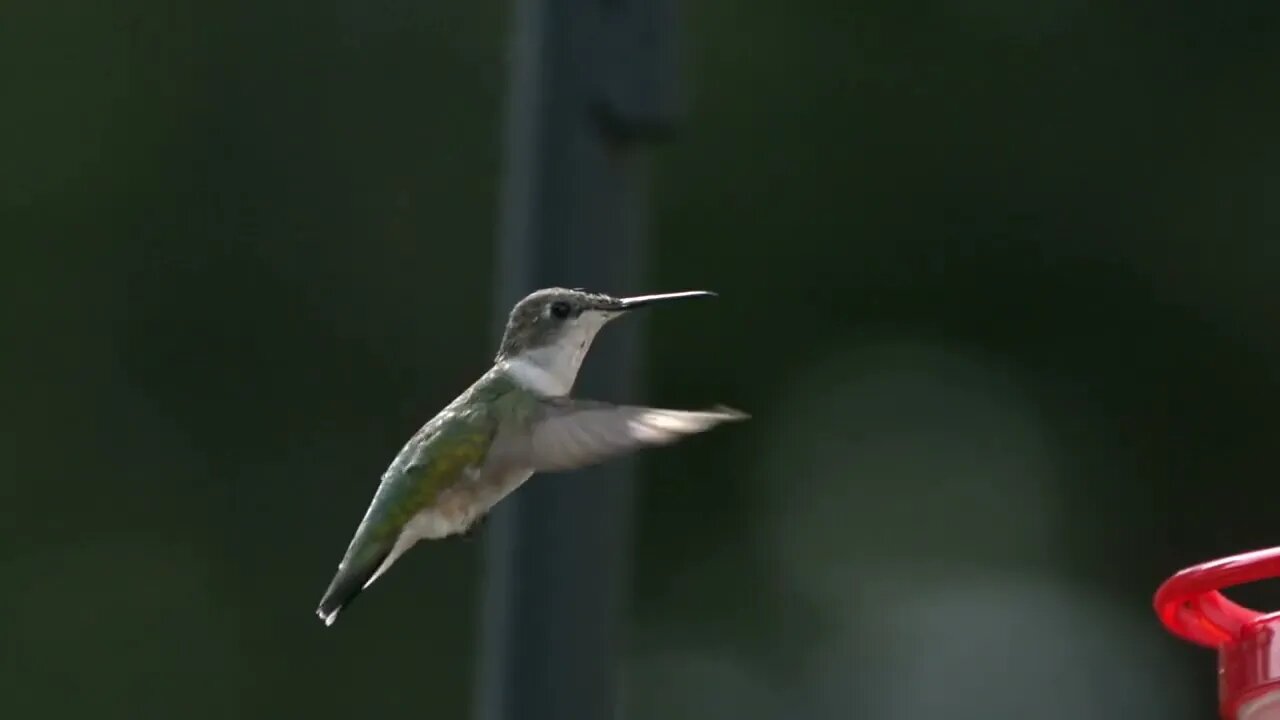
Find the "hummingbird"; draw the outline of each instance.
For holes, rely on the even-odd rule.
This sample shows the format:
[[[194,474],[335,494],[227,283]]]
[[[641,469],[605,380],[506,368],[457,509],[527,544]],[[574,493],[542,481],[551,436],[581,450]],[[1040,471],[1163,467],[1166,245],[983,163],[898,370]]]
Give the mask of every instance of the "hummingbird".
[[[619,298],[578,289],[546,288],[524,297],[512,309],[492,367],[412,436],[389,465],[316,611],[328,627],[345,607],[421,539],[439,539],[463,533],[535,473],[563,471],[595,464],[643,447],[664,445],[726,422],[746,419],[748,415],[724,405],[697,412],[615,404],[569,397],[583,361],[596,335],[607,322],[637,309],[667,302],[716,296],[709,291],[690,291]]]

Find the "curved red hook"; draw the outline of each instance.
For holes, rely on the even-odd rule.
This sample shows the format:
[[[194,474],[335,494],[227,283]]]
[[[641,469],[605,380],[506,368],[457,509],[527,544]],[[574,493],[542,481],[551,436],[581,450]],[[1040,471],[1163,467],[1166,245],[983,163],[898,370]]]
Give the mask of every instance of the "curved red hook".
[[[1186,569],[1174,575],[1161,585],[1154,598],[1155,609],[1160,619],[1169,631],[1187,640],[1207,647],[1218,648],[1226,643],[1239,638],[1241,629],[1265,615],[1239,605],[1222,596],[1221,589],[1280,576],[1280,546],[1242,554],[1209,562]]]

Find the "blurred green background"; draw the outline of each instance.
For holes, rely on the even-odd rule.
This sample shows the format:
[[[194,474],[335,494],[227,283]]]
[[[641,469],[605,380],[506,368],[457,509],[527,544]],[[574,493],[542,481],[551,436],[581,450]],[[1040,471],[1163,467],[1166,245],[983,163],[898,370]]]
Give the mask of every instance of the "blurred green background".
[[[645,402],[680,408],[724,401],[752,412],[753,422],[644,456],[624,687],[628,718],[1208,718],[1214,715],[1213,655],[1167,637],[1149,608],[1155,586],[1180,566],[1280,541],[1270,502],[1277,428],[1280,192],[1280,7],[1273,3],[928,2],[807,0],[786,4],[704,1],[682,7],[681,60],[690,113],[676,140],[657,151],[649,290],[717,289],[719,303],[648,320]],[[497,331],[491,299],[509,8],[506,3],[385,0],[191,2],[27,1],[0,5],[0,221],[6,427],[0,435],[0,715],[7,718],[464,717],[475,663],[480,539],[461,538],[415,552],[330,631],[311,613],[385,466],[407,437],[486,367]]]

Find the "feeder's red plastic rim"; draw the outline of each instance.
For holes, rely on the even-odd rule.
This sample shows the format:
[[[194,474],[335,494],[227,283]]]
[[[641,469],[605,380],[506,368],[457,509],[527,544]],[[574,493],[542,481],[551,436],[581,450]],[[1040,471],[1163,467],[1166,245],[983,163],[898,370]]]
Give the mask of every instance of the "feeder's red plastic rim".
[[[1206,647],[1217,648],[1240,639],[1243,630],[1261,620],[1272,616],[1239,605],[1226,598],[1220,591],[1225,588],[1272,578],[1280,577],[1280,546],[1242,554],[1205,563],[1184,570],[1169,578],[1158,590],[1154,599],[1155,609],[1161,621],[1170,632],[1186,640]]]

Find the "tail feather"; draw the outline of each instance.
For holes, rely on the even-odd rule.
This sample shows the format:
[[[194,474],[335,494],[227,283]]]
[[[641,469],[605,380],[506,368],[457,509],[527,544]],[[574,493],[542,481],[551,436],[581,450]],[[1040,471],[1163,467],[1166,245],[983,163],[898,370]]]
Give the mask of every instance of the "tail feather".
[[[346,607],[371,583],[379,569],[390,554],[393,548],[387,547],[378,552],[366,554],[364,558],[353,558],[342,563],[322,598],[316,611],[317,615],[323,620],[326,626],[332,625],[340,611]]]

